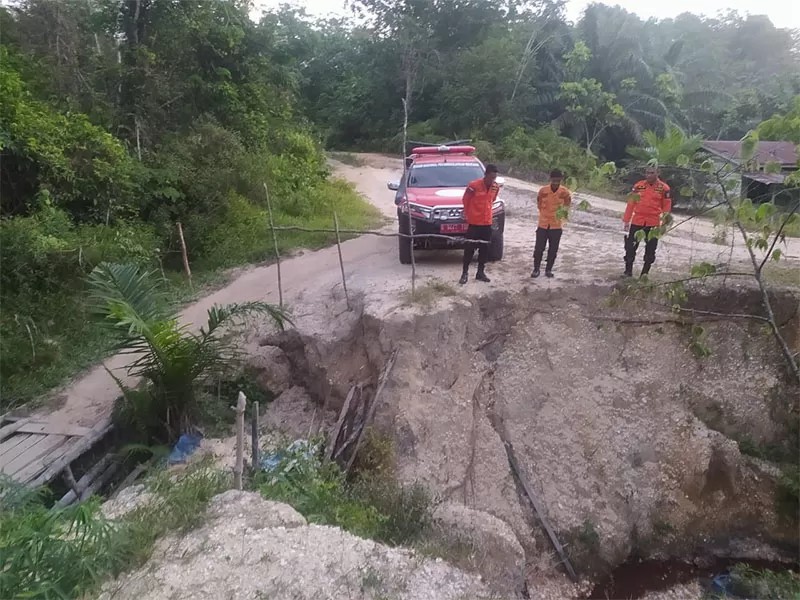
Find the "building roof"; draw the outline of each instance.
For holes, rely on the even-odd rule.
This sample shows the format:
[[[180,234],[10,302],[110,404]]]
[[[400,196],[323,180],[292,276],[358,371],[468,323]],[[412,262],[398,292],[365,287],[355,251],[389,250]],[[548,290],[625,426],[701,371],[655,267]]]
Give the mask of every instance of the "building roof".
[[[777,162],[786,167],[796,167],[798,160],[797,149],[792,142],[763,141],[758,143],[754,158],[761,164],[772,162]],[[741,158],[742,141],[719,141],[707,140],[702,142],[702,148],[722,158],[738,163]]]
[[[743,177],[768,185],[773,184],[783,184],[787,175],[780,173],[767,173],[759,172],[757,173],[744,173]]]

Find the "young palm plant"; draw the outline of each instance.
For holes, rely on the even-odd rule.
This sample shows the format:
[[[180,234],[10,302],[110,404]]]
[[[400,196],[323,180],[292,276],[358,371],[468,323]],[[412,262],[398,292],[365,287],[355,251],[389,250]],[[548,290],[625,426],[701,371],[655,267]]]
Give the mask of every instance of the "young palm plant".
[[[90,300],[93,311],[119,338],[119,351],[136,356],[128,371],[129,375],[144,379],[145,385],[135,390],[127,389],[118,381],[124,393],[115,409],[115,416],[151,440],[172,441],[182,433],[191,431],[197,423],[199,409],[197,396],[200,383],[231,368],[236,362],[238,353],[229,333],[231,328],[254,316],[267,316],[279,329],[291,322],[285,311],[273,305],[257,302],[215,306],[208,310],[207,323],[196,333],[179,323],[177,313],[169,307],[161,280],[135,265],[102,263],[89,274]]]

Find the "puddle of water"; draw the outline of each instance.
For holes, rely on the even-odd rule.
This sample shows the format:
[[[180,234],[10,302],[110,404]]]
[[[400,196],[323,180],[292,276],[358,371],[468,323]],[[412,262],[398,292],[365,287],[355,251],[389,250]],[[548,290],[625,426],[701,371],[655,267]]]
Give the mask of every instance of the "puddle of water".
[[[657,560],[639,560],[623,563],[597,584],[592,591],[589,600],[634,600],[642,597],[649,592],[665,590],[677,585],[687,583],[698,578],[705,589],[710,589],[712,578],[726,572],[736,564],[745,563],[756,569],[768,569],[776,571],[784,571],[792,566],[785,563],[763,560],[741,560],[722,558],[708,560],[701,566],[678,560],[661,561]]]

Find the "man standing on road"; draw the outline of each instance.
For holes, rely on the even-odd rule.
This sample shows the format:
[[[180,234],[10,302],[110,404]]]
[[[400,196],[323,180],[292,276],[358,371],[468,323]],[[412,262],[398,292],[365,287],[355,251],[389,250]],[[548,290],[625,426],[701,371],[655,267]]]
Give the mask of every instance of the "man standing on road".
[[[644,180],[639,181],[633,186],[623,218],[625,234],[625,267],[624,276],[631,277],[639,242],[636,236],[639,231],[643,231],[645,242],[644,263],[641,272],[641,276],[645,276],[649,273],[651,266],[655,261],[658,238],[650,236],[651,231],[663,224],[667,214],[671,213],[671,196],[670,187],[659,178],[658,168],[654,166],[647,166]]]
[[[468,242],[464,250],[463,265],[463,271],[459,283],[466,284],[468,280],[468,269],[474,255],[475,247],[478,246],[478,268],[476,276],[476,280],[488,283],[490,279],[485,275],[485,267],[488,257],[489,244],[492,236],[493,205],[499,192],[499,187],[496,181],[498,169],[494,164],[486,164],[484,178],[474,180],[468,184],[462,199],[464,216],[468,224],[467,239],[486,242],[478,244]]]
[[[553,169],[550,173],[550,185],[541,188],[538,193],[537,201],[539,216],[534,253],[534,267],[531,277],[536,278],[540,276],[540,268],[545,248],[548,248],[545,274],[549,279],[554,276],[552,270],[557,254],[562,234],[562,221],[559,217],[559,209],[569,207],[571,203],[571,193],[567,188],[561,185],[563,174],[559,169]]]

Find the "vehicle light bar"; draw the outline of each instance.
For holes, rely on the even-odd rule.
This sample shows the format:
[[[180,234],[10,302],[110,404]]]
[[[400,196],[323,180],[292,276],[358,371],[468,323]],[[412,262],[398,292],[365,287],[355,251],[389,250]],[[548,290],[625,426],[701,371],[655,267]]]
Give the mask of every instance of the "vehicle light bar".
[[[449,146],[444,145],[436,147],[414,147],[411,152],[412,155],[417,154],[421,155],[424,154],[441,154],[445,153],[454,154],[470,154],[476,151],[474,146]]]

